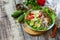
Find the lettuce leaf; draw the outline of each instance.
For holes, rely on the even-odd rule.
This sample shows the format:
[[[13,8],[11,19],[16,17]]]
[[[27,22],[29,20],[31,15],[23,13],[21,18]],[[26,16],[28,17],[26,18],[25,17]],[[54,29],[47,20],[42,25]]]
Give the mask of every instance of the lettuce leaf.
[[[42,10],[44,11],[51,17],[52,21],[50,22],[54,23],[56,20],[56,13],[55,15],[54,11],[51,10],[47,7],[43,7]]]

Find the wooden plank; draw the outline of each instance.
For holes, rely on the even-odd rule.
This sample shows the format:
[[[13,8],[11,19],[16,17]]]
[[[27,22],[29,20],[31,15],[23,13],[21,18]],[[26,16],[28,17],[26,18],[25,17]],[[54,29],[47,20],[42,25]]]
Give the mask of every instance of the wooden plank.
[[[1,15],[2,11],[1,13],[1,7],[0,9],[0,36],[1,40],[4,40],[2,28],[1,29],[2,26],[2,22]]]
[[[55,40],[60,40],[59,36],[57,35],[56,34]]]
[[[42,34],[40,37],[39,35],[39,40],[45,40]]]
[[[15,10],[15,5],[13,0],[9,0],[9,3],[8,4],[4,5],[5,10],[8,16],[8,18],[6,19],[6,18],[3,19],[5,23],[4,24],[5,24],[6,28],[8,28],[8,29],[6,29],[7,34],[9,37],[7,38],[8,40],[24,40],[23,35],[22,35],[21,27],[19,26],[19,23],[16,23],[13,18],[11,17],[11,13],[13,13],[13,11]],[[10,25],[11,26],[9,30],[9,26],[8,25]],[[6,20],[9,18],[9,21]],[[10,20],[10,24],[8,24]],[[6,16],[2,14],[3,16]],[[10,30],[10,29],[12,29]],[[4,13],[5,14],[5,13]],[[5,19],[5,20],[4,19]],[[6,23],[7,22],[7,23]],[[9,31],[9,32],[8,32]]]
[[[25,24],[21,24],[24,37],[25,40],[31,40],[31,36],[24,31],[24,26],[23,25]]]
[[[60,40],[60,28],[58,28],[56,38],[55,36],[55,40]]]
[[[26,1],[24,0],[15,0],[16,2],[16,4],[22,3]]]
[[[50,40],[48,39],[49,37],[49,31],[43,34],[43,38],[46,40]]]
[[[7,40],[5,35],[6,33],[5,27],[3,23],[4,23],[2,17],[1,19],[2,14],[1,16],[2,12],[0,9],[0,26],[1,30],[0,28],[1,32],[0,30],[1,35],[0,33],[1,37],[1,40]]]
[[[0,40],[4,40],[3,34],[1,26],[2,26],[1,21],[0,22]]]
[[[31,36],[31,40],[39,40],[38,37],[40,36]]]
[[[4,10],[4,8],[1,8],[1,12],[0,15],[2,16],[0,17],[1,19],[0,20],[1,20],[1,25],[0,26],[1,27],[1,30],[2,31],[1,34],[2,34],[1,37],[2,39],[1,40],[8,40],[9,37],[10,37],[9,30],[11,26],[7,24],[10,24],[9,20],[8,20],[7,16]],[[11,40],[10,38],[9,40]],[[9,29],[8,29],[9,28]],[[7,29],[8,29],[8,30]],[[11,30],[10,30],[11,31]]]
[[[23,25],[25,24],[21,24],[23,32],[24,38],[26,40],[37,40],[37,39],[36,35],[35,37],[30,35],[24,31],[24,26]]]

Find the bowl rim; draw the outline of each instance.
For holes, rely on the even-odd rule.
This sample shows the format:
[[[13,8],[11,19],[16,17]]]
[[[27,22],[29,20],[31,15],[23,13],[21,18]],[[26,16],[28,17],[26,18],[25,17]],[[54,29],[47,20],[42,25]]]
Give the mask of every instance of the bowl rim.
[[[46,31],[50,30],[54,25],[56,23],[51,24],[49,28],[48,29],[48,30],[36,30],[31,27],[25,22],[25,23],[27,26],[28,27],[32,30],[37,31]]]
[[[25,21],[25,23],[27,26],[28,27],[33,30],[36,31],[47,31],[51,29],[54,25],[56,21],[56,20],[55,18],[55,22],[52,23],[48,28],[48,30],[36,30],[28,25]],[[54,12],[51,8],[47,7],[48,8],[52,11]],[[32,11],[31,9],[30,11]],[[56,14],[55,13],[55,15],[56,15]],[[57,17],[56,16],[56,18],[57,18]]]

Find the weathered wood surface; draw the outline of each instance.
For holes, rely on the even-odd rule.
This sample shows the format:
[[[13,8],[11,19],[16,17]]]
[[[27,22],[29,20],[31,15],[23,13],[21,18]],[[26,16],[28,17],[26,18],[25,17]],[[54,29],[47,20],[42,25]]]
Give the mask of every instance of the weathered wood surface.
[[[0,0],[0,40],[60,40],[60,29],[58,29],[56,37],[54,38],[49,37],[49,32],[50,34],[51,30],[44,34],[40,36],[32,36],[28,34],[24,31],[24,27],[23,24],[20,24],[16,22],[15,21],[11,16],[11,15],[15,10],[15,4],[19,3],[19,1],[17,0],[18,1],[14,0],[6,0],[8,1],[4,0]],[[60,22],[60,21],[57,22],[59,22],[58,25]]]

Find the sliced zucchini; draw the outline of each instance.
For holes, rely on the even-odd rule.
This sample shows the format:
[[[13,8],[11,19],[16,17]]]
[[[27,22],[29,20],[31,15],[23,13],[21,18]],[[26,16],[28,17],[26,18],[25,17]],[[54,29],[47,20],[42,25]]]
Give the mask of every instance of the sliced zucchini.
[[[14,12],[11,16],[15,18],[18,18],[21,14],[25,13],[23,11],[19,10],[18,10]]]
[[[17,22],[20,22],[24,20],[24,16],[26,15],[22,14],[23,15],[19,16],[17,20],[19,21]]]

